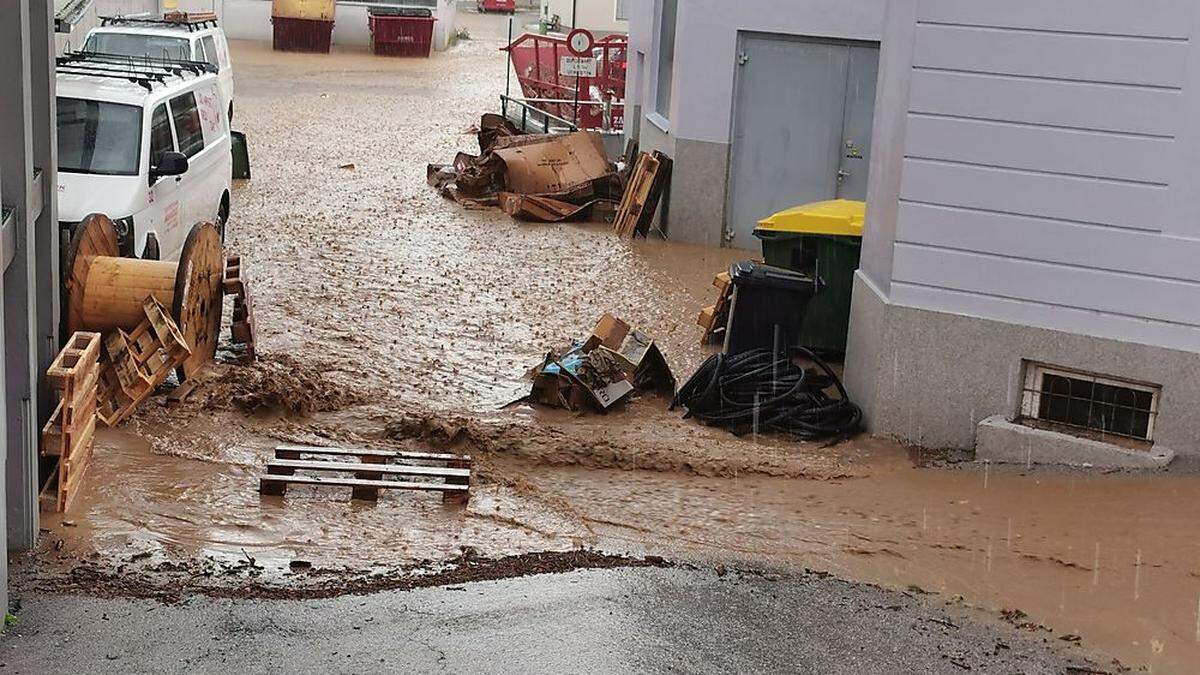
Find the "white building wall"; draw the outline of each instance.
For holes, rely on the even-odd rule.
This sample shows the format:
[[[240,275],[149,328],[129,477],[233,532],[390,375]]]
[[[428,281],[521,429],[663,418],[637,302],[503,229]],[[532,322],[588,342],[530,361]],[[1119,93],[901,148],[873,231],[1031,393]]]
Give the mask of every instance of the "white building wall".
[[[671,132],[687,139],[728,144],[730,137],[734,77],[738,33],[746,31],[813,37],[871,41],[881,40],[885,0],[745,0],[733,3],[722,0],[680,0],[678,8],[674,80],[675,86],[671,114]]]
[[[1198,5],[1191,0],[1086,0],[974,2],[955,0],[894,0],[882,67],[862,275],[893,304],[1190,351],[1200,351],[1200,136],[1200,48],[1190,39],[1197,33]]]
[[[631,57],[627,79],[627,133],[638,138],[644,150],[659,150],[676,160],[673,172],[667,228],[670,238],[717,246],[725,245],[727,193],[735,76],[739,34],[747,32],[873,42],[881,41],[886,0],[678,0],[677,8],[672,96],[669,113],[665,118],[656,114],[661,0],[635,0],[631,8],[630,33]]]
[[[629,21],[617,19],[617,8],[618,2],[627,7],[631,7],[635,0],[542,0],[542,15],[547,16],[559,16],[563,27],[572,26],[586,29],[595,33],[598,38],[609,34],[618,33],[629,33]]]

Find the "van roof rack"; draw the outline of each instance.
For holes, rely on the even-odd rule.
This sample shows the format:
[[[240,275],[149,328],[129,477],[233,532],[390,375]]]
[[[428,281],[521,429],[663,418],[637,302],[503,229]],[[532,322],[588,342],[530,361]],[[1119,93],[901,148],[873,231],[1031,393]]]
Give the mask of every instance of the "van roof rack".
[[[211,12],[172,12],[157,16],[119,16],[101,17],[101,27],[121,25],[154,25],[186,28],[189,32],[218,27],[218,20],[216,14]]]
[[[217,73],[217,68],[210,63],[169,58],[137,57],[97,52],[68,52],[56,59],[56,72],[67,74],[83,75],[111,79],[122,79],[139,85],[151,92],[155,84],[165,84],[168,78],[198,77],[206,73]]]

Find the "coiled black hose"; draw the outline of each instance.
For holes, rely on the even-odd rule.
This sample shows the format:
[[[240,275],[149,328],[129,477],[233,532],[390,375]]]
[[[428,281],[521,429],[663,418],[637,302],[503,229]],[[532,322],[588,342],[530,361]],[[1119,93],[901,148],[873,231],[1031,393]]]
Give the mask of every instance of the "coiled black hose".
[[[862,411],[850,399],[841,381],[827,364],[809,349],[794,348],[785,355],[769,349],[756,349],[733,355],[718,354],[708,358],[679,390],[670,408],[682,406],[688,410],[684,418],[693,417],[708,425],[722,427],[737,435],[774,432],[804,440],[836,443],[856,435],[862,429]],[[797,356],[813,362],[820,370],[806,369],[794,363]],[[825,391],[832,387],[837,389],[838,397],[832,397]]]

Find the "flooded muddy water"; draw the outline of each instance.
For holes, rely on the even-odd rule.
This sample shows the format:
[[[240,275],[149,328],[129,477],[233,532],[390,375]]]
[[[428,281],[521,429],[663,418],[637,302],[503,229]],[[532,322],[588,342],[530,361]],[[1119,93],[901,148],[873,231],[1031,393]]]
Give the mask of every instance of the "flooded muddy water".
[[[1184,672],[1200,661],[1200,478],[1184,475],[1096,475],[1022,471],[970,465],[916,467],[905,448],[866,438],[829,448],[765,438],[739,438],[680,419],[662,399],[648,397],[603,417],[502,405],[526,393],[525,372],[554,347],[586,335],[600,314],[611,312],[655,337],[681,382],[704,359],[695,314],[713,301],[712,276],[748,253],[658,241],[622,242],[599,224],[539,225],[519,224],[496,210],[468,210],[443,199],[425,184],[426,165],[476,148],[464,130],[494,105],[504,81],[497,41],[480,39],[425,60],[387,59],[352,50],[325,56],[274,53],[265,45],[237,43],[237,127],[248,134],[254,179],[237,186],[229,237],[254,293],[262,363],[251,368],[220,365],[187,404],[170,408],[156,398],[122,429],[101,431],[84,492],[70,513],[44,521],[46,577],[87,565],[132,583],[196,587],[265,583],[304,585],[296,568],[357,572],[412,568],[474,551],[486,556],[592,547],[722,565],[805,566],[990,610],[1021,610],[1007,616],[1050,640],[1081,635],[1082,646],[1158,672]],[[392,492],[373,505],[352,503],[341,493],[296,488],[284,499],[259,497],[257,475],[280,441],[470,452],[478,463],[469,507],[444,506],[436,496]],[[188,559],[210,561],[197,568],[176,565]]]

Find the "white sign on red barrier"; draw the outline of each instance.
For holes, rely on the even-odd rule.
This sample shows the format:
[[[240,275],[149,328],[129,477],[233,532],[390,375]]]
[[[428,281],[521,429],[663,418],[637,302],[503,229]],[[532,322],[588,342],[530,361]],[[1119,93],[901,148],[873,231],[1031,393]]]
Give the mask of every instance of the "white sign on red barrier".
[[[588,56],[583,57],[563,56],[560,61],[559,75],[569,77],[595,77],[597,74],[597,62],[595,58]]]

